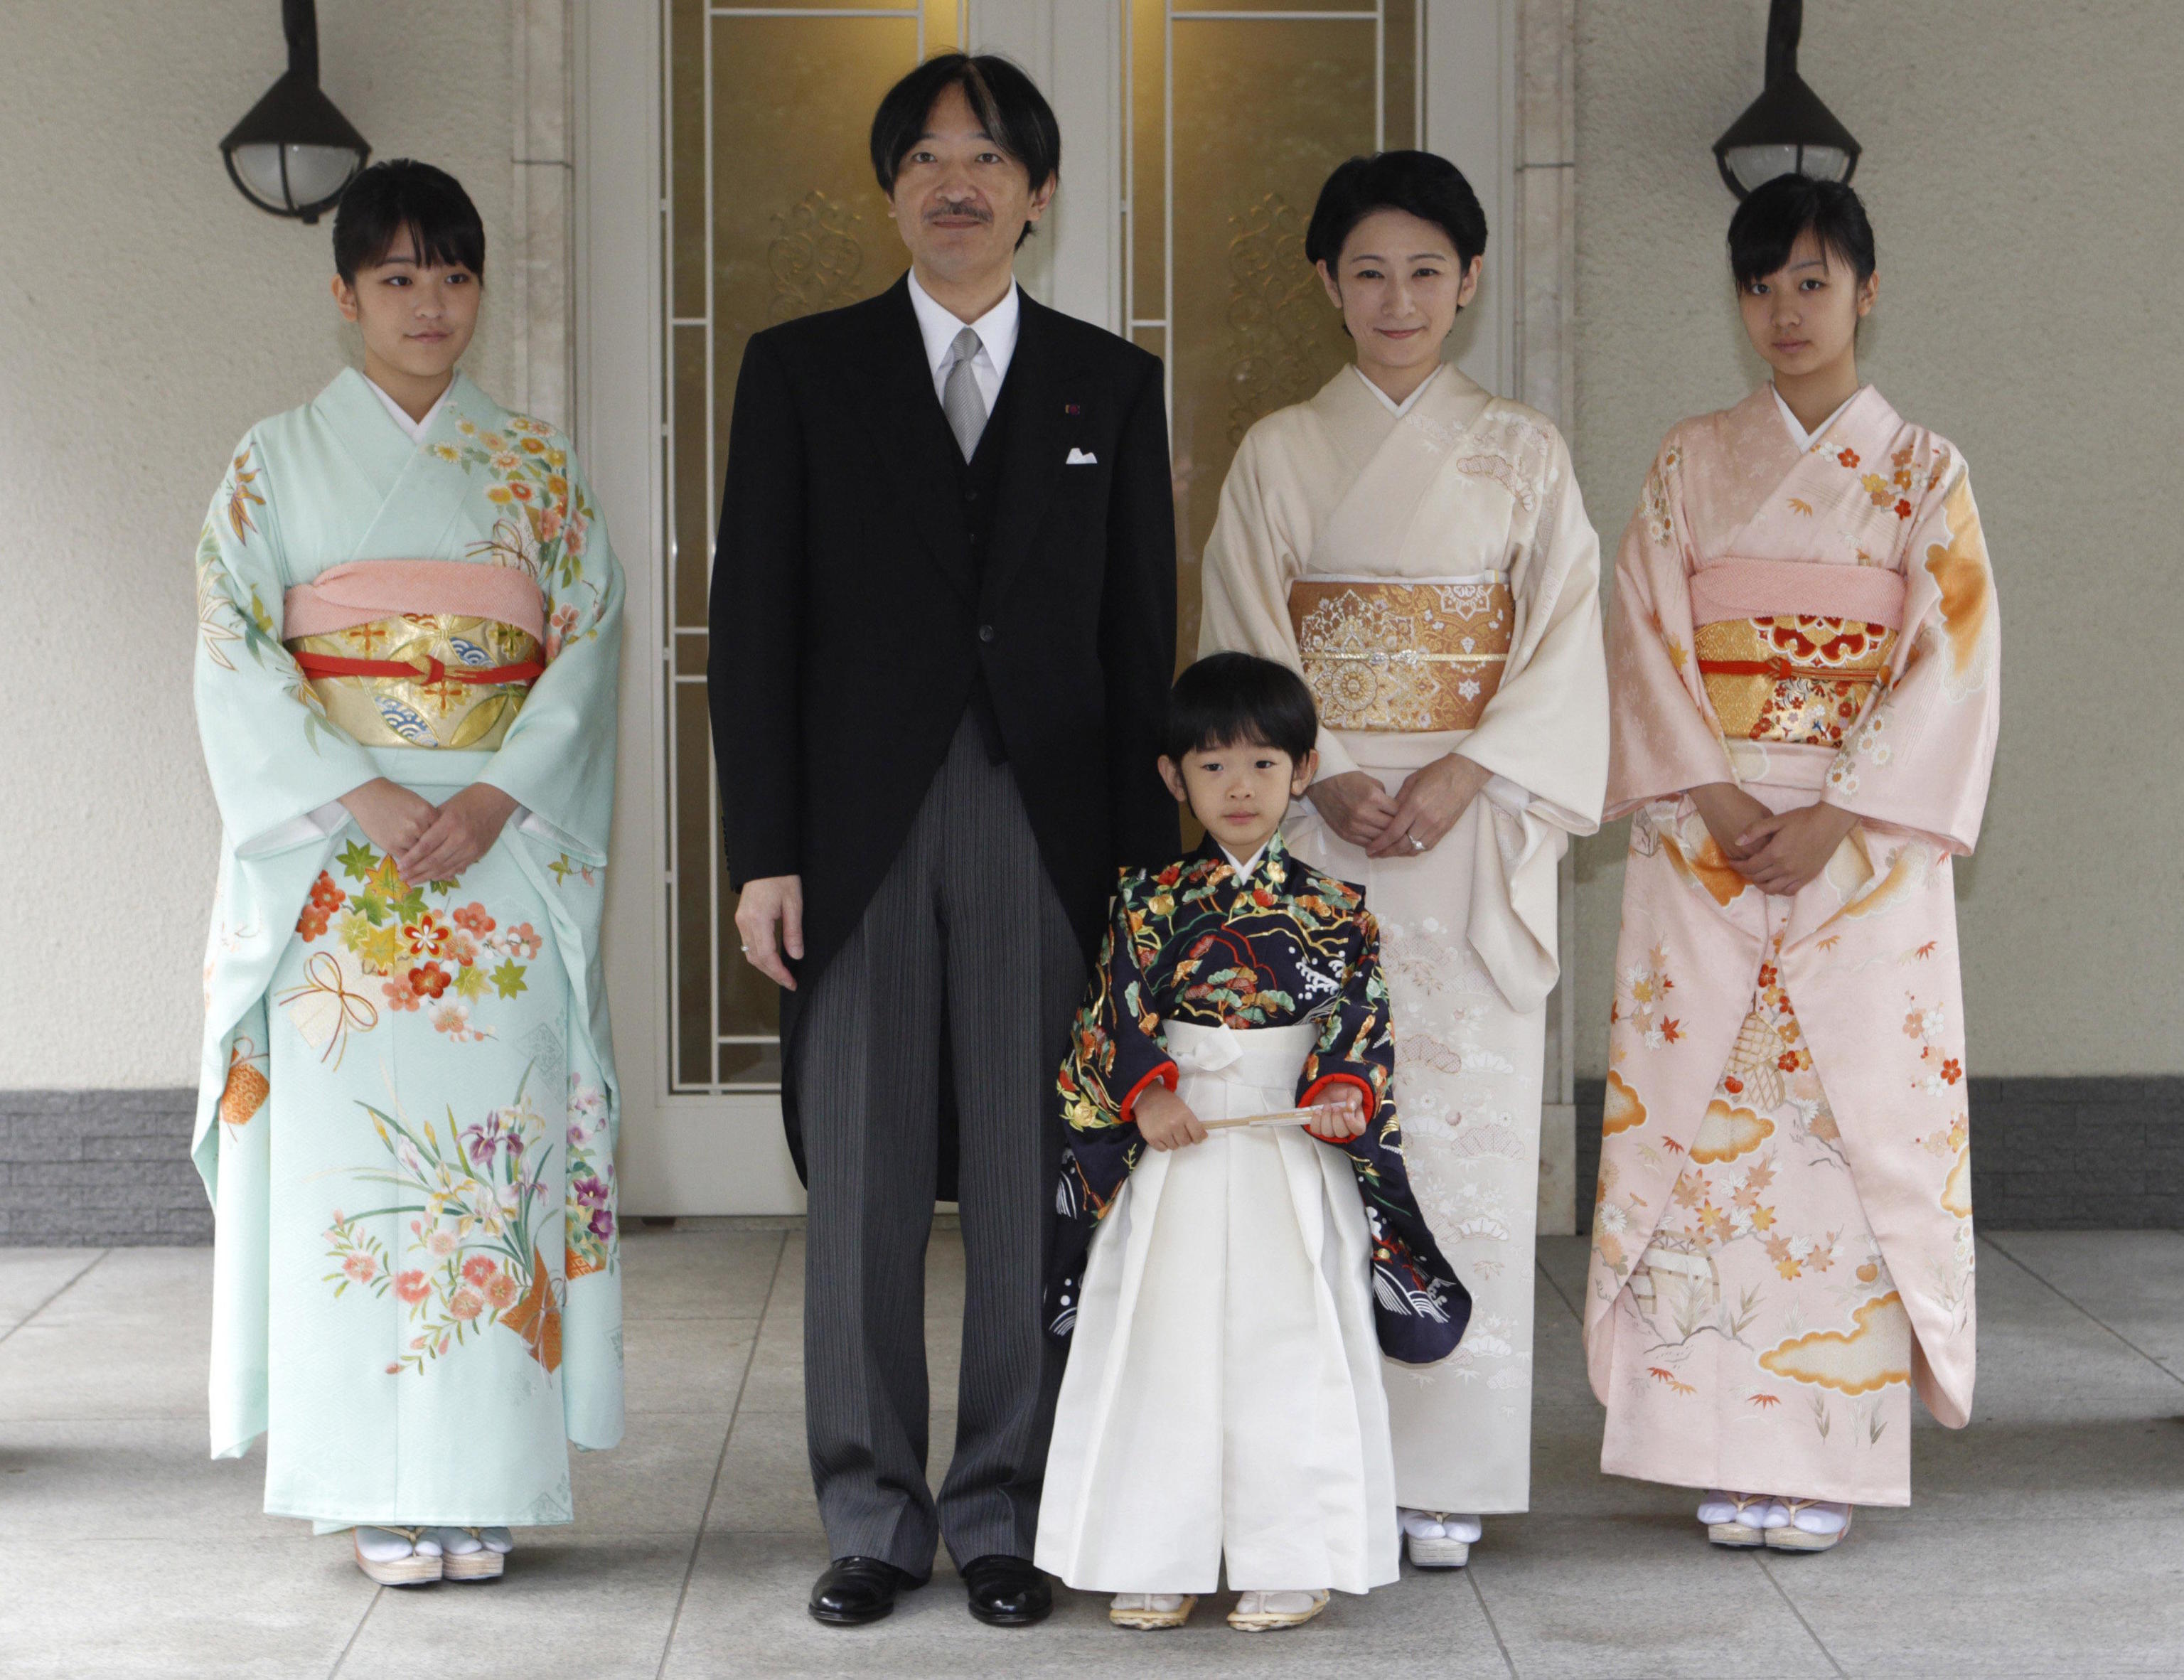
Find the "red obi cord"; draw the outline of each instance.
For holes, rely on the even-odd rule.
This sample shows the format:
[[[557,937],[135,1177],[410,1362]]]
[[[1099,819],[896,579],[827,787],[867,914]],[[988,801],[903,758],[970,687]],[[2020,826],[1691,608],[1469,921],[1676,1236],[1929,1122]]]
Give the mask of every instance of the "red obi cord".
[[[1799,666],[1785,658],[1747,661],[1702,659],[1697,662],[1702,675],[1770,677],[1779,681],[1801,678],[1816,680],[1869,684],[1877,681],[1882,673],[1878,670]]]
[[[346,676],[377,677],[420,680],[431,686],[450,679],[470,684],[533,684],[544,673],[544,667],[536,661],[482,669],[465,667],[448,668],[438,658],[429,656],[418,662],[358,659],[299,651],[292,655],[300,670],[309,678]]]

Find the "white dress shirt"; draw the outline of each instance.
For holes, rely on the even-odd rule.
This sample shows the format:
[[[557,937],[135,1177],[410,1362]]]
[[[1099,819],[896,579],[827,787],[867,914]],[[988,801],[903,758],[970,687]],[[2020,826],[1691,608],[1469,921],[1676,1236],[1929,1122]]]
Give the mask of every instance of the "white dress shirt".
[[[909,291],[933,374],[937,397],[943,397],[955,339],[967,323],[978,336],[981,348],[972,361],[972,371],[989,416],[992,414],[1017,343],[1020,321],[1020,299],[1014,282],[1001,301],[974,322],[966,323],[933,299],[921,287],[913,271],[909,276]]]
[[[1351,368],[1386,409],[1399,419],[1408,412],[1438,375],[1440,365],[1400,405],[1385,391],[1364,373],[1357,363],[1353,362]]]
[[[1863,386],[1813,430],[1808,432],[1777,389],[1770,384],[1770,389],[1793,441],[1801,451],[1809,449],[1814,442],[1823,436],[1864,389]]]
[[[390,416],[415,445],[421,443],[452,391],[453,378],[422,420],[413,420],[407,411],[386,391],[366,376],[365,382],[383,405]]]

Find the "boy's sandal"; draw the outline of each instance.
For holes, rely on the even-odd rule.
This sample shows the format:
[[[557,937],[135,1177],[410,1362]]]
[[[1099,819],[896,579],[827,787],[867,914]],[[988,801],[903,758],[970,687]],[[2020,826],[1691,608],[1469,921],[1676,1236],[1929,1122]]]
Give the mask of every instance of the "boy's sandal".
[[[1467,1566],[1470,1541],[1451,1534],[1423,1536],[1412,1532],[1407,1526],[1402,1532],[1403,1544],[1409,1560],[1414,1567],[1429,1570],[1453,1570]],[[1421,1513],[1436,1518],[1446,1518],[1444,1513]]]
[[[1117,1627],[1139,1631],[1154,1631],[1181,1627],[1187,1623],[1198,1601],[1195,1594],[1118,1593],[1114,1596],[1108,1612],[1110,1621]]]
[[[1286,1630],[1304,1624],[1318,1616],[1329,1604],[1330,1593],[1324,1589],[1308,1593],[1301,1590],[1242,1593],[1236,1607],[1226,1617],[1231,1627],[1245,1633]],[[1272,1608],[1277,1601],[1306,1601],[1299,1608]]]
[[[441,1544],[443,1579],[466,1582],[496,1579],[504,1575],[506,1549],[494,1548],[477,1529],[440,1527],[430,1531],[431,1538]]]
[[[1799,1515],[1808,1510],[1825,1507],[1831,1502],[1800,1499],[1790,1499],[1783,1501],[1791,1518],[1787,1525],[1766,1531],[1765,1543],[1769,1549],[1808,1553],[1820,1553],[1833,1549],[1849,1532],[1852,1512],[1847,1504],[1842,1510],[1843,1525],[1833,1532],[1816,1532],[1799,1527],[1797,1521]]]
[[[420,1528],[361,1525],[354,1531],[354,1554],[360,1571],[379,1585],[392,1586],[428,1584],[443,1579],[443,1558],[439,1549]]]

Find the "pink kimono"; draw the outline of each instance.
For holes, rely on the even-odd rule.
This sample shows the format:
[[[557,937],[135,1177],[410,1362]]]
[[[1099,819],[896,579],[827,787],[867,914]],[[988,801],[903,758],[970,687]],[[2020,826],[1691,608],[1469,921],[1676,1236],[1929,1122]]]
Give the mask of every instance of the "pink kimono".
[[[1633,816],[1618,951],[1602,1162],[1585,1320],[1590,1378],[1607,1413],[1602,1470],[1652,1481],[1875,1504],[1908,1504],[1910,1385],[1946,1426],[1968,1421],[1975,1371],[1974,1264],[1961,993],[1951,860],[1976,841],[1998,727],[1998,622],[1992,576],[1964,460],[1943,438],[1907,422],[1869,385],[1801,449],[1769,386],[1729,410],[1681,422],[1665,439],[1619,554],[1610,653],[1613,733],[1607,816]],[[1733,781],[1777,813],[1825,799],[1861,818],[1819,877],[1791,898],[1768,896],[1731,869],[1686,794],[1693,786]]]

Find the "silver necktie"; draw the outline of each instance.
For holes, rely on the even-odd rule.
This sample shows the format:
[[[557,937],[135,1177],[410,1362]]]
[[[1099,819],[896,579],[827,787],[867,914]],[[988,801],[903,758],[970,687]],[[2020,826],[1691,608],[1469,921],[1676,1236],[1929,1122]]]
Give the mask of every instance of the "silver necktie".
[[[967,462],[973,456],[989,416],[972,365],[983,345],[975,330],[967,326],[959,332],[951,344],[951,361],[945,380],[942,399],[944,416]]]

